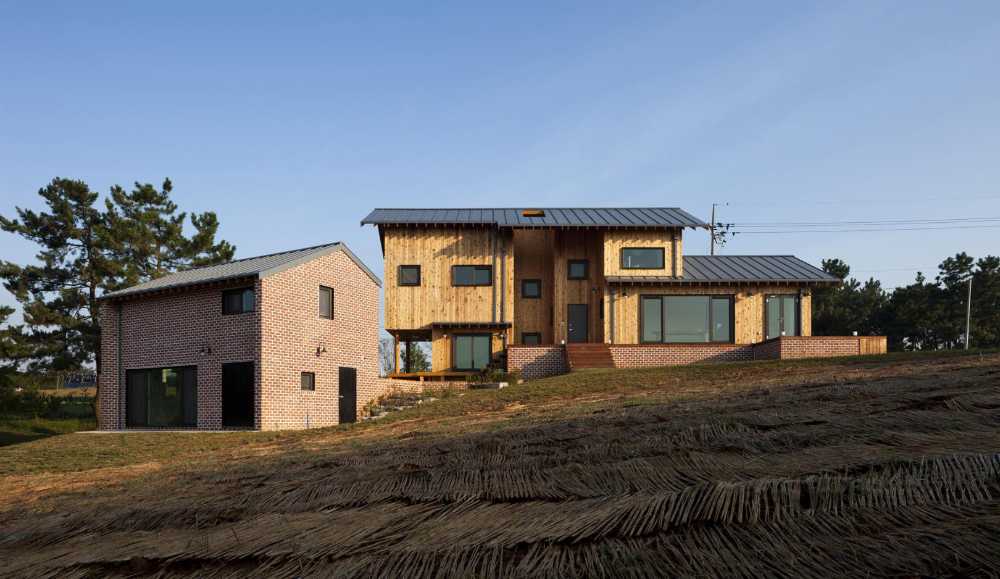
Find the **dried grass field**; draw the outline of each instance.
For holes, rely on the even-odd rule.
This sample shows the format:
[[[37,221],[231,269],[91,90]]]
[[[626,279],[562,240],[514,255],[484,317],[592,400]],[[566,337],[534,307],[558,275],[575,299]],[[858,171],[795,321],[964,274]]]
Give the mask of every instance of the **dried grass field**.
[[[1000,566],[1000,354],[990,353],[965,356],[905,355],[848,360],[577,373],[496,391],[452,396],[374,423],[305,433],[249,435],[153,453],[76,466],[71,473],[60,472],[55,448],[28,442],[49,458],[26,469],[9,468],[1,483],[17,483],[24,499],[0,502],[0,575],[41,577],[114,576],[281,577],[344,576],[411,577],[610,576],[993,576]],[[80,445],[185,445],[183,436],[74,434],[57,446],[61,453]],[[33,449],[21,449],[0,459],[25,458]],[[92,484],[58,484],[67,476]],[[46,491],[31,491],[44,480]]]

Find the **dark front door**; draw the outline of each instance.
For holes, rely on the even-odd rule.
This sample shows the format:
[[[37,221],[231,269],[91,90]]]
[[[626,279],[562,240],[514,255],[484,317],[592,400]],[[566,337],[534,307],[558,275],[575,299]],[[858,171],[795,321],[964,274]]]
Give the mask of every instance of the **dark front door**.
[[[253,362],[222,364],[222,410],[224,427],[254,427],[254,366]]]
[[[355,368],[349,367],[339,367],[339,423],[351,423],[356,422],[357,392],[357,373]]]
[[[589,323],[588,304],[568,304],[568,342],[573,343],[584,343],[588,341],[588,329]]]

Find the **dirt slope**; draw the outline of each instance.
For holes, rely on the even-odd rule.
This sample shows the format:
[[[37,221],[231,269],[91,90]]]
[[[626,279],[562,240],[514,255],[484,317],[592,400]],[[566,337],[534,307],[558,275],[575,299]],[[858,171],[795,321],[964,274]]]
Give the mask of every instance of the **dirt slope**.
[[[993,356],[806,367],[799,383],[760,374],[728,389],[716,369],[710,381],[726,394],[672,399],[664,384],[683,390],[667,373],[598,374],[561,378],[565,381],[631,380],[622,397],[591,395],[584,406],[563,400],[544,417],[482,424],[479,416],[466,413],[472,432],[455,435],[456,428],[392,431],[402,436],[361,438],[349,444],[321,444],[306,438],[284,451],[227,463],[175,469],[124,487],[111,495],[73,494],[44,501],[44,512],[13,509],[0,520],[0,574],[14,576],[107,576],[162,573],[167,576],[531,576],[766,575],[783,576],[988,575],[1000,567],[1000,358]],[[693,385],[700,393],[711,384]]]

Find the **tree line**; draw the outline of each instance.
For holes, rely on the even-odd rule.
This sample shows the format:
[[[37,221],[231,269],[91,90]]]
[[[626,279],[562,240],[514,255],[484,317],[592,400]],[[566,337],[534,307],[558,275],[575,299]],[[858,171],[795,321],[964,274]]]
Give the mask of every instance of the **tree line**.
[[[947,258],[938,265],[938,272],[932,281],[919,271],[913,283],[892,289],[885,289],[874,277],[862,282],[850,276],[850,267],[842,259],[829,259],[822,262],[823,270],[845,281],[840,286],[813,290],[813,333],[817,335],[851,335],[855,330],[861,335],[887,335],[890,350],[926,350],[964,347],[969,280],[972,279],[970,346],[980,348],[1000,348],[1000,257],[989,255],[977,260],[963,252]]]
[[[0,383],[19,370],[34,373],[77,370],[100,361],[100,313],[98,299],[105,293],[140,283],[177,270],[231,261],[236,247],[224,240],[216,240],[219,223],[215,212],[183,213],[171,199],[173,184],[167,178],[159,188],[149,183],[137,183],[129,190],[115,184],[104,198],[81,180],[55,178],[38,192],[46,208],[39,211],[17,207],[13,217],[0,216],[0,229],[34,243],[38,249],[35,263],[23,265],[0,260],[0,278],[19,303],[24,321],[16,325],[8,324],[13,308],[0,307]]]

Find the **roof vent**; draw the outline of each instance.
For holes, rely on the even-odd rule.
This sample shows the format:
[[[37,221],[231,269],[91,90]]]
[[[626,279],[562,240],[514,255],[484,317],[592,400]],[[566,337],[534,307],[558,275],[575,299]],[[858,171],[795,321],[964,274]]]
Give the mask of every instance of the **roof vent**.
[[[545,217],[545,212],[541,209],[526,209],[522,211],[522,217]]]

